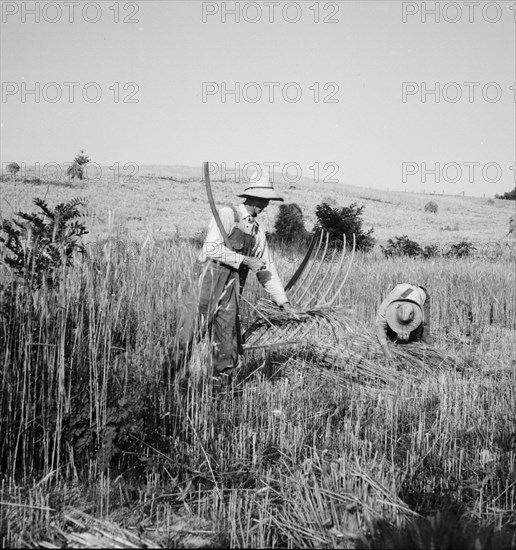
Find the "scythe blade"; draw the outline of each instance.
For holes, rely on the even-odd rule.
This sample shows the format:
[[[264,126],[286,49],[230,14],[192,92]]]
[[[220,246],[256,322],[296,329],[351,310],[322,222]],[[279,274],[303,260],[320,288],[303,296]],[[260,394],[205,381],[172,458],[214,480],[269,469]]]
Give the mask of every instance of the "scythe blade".
[[[218,228],[221,234],[225,244],[228,248],[232,249],[231,243],[222,223],[215,204],[210,182],[209,169],[209,163],[204,161],[203,166],[203,170],[205,183],[209,204],[214,218]]]

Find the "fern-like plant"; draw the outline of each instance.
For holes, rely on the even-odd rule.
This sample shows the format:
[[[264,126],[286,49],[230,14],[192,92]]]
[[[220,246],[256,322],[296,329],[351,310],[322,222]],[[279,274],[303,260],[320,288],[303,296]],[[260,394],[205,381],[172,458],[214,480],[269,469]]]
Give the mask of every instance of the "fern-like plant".
[[[62,266],[71,264],[74,252],[85,252],[79,238],[88,233],[85,226],[78,220],[82,214],[79,208],[86,206],[87,202],[80,198],[74,198],[65,203],[58,204],[53,210],[42,198],[35,198],[34,202],[41,212],[37,213],[30,213],[18,212],[15,216],[19,219],[3,220],[0,229],[0,241],[7,250],[2,261],[19,277],[23,279],[33,290],[39,288],[45,283],[53,287],[59,282],[58,271]]]

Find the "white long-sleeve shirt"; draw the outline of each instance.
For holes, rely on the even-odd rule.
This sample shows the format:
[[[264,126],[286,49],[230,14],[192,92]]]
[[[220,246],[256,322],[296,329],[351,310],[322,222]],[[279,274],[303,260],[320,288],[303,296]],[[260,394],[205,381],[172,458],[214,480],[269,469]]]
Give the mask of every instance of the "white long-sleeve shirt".
[[[245,233],[255,237],[255,245],[250,255],[265,260],[265,271],[259,272],[267,275],[267,270],[271,276],[260,277],[259,281],[272,298],[280,306],[288,301],[283,285],[279,277],[268,247],[265,234],[256,221],[249,213],[244,204],[240,204],[237,208],[240,220],[239,229]],[[227,247],[214,218],[212,217],[199,259],[202,263],[209,259],[216,260],[234,268],[239,268],[245,256]],[[225,231],[229,237],[236,225],[234,212],[231,207],[224,207],[219,210],[219,216]]]

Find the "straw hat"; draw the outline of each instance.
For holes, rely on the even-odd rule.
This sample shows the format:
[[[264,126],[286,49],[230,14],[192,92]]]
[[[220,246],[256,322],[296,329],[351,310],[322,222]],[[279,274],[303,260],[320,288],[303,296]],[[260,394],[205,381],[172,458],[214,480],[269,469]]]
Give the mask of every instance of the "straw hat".
[[[269,173],[262,170],[260,174],[254,169],[247,186],[242,194],[236,195],[239,197],[255,197],[264,199],[282,201],[284,200],[274,189],[269,177]]]
[[[408,340],[411,332],[415,329],[420,326],[423,321],[423,313],[421,307],[417,303],[406,300],[397,300],[390,303],[387,307],[385,313],[386,319],[388,324],[393,331],[397,333],[398,338],[402,340]]]

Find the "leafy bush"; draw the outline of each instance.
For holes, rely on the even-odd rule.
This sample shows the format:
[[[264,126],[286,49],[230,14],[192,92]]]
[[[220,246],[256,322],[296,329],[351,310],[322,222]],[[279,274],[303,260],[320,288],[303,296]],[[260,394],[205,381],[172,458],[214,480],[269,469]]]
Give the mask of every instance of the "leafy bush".
[[[437,214],[438,210],[438,206],[435,202],[431,201],[429,201],[429,202],[425,204],[424,209],[425,212],[430,213]]]
[[[288,244],[303,242],[307,239],[308,233],[305,227],[303,219],[303,214],[301,208],[295,203],[288,204],[281,204],[275,221],[273,237],[276,241]]]
[[[423,248],[420,244],[413,240],[409,239],[407,235],[399,237],[397,236],[393,239],[388,239],[388,247],[381,246],[382,251],[386,257],[408,256],[411,257],[421,257],[427,259],[439,256],[439,249],[438,245],[427,245]]]
[[[40,288],[45,282],[52,287],[58,280],[57,271],[62,265],[70,265],[74,251],[84,252],[84,247],[76,240],[88,232],[83,224],[76,220],[82,215],[78,207],[87,205],[84,199],[76,198],[64,203],[59,204],[52,210],[42,198],[35,198],[34,202],[41,210],[43,214],[18,212],[16,215],[20,220],[3,220],[0,230],[0,240],[11,254],[2,261],[34,289]]]
[[[425,259],[433,258],[439,256],[440,252],[439,250],[439,246],[436,244],[432,244],[434,245],[426,245],[423,250],[423,255]]]
[[[495,195],[495,198],[499,199],[512,200],[516,200],[516,187],[510,191],[503,193],[505,194],[499,195]]]
[[[399,237],[397,236],[388,240],[388,247],[381,246],[382,251],[386,257],[404,256],[415,257],[423,255],[423,250],[418,242],[409,239],[407,235]]]
[[[464,240],[457,243],[452,244],[449,249],[444,255],[445,257],[450,258],[463,258],[471,256],[476,249],[472,242]]]
[[[79,154],[75,158],[71,166],[68,167],[67,171],[67,175],[72,179],[77,178],[83,181],[84,175],[84,166],[91,160],[84,154],[84,150],[81,150]]]
[[[329,241],[331,247],[342,248],[343,244],[343,235],[346,236],[347,247],[351,249],[353,241],[353,234],[356,238],[356,250],[367,251],[374,247],[375,240],[372,236],[373,230],[372,228],[367,231],[363,231],[362,226],[363,221],[361,217],[365,206],[360,206],[356,203],[352,203],[347,207],[341,207],[333,208],[328,204],[323,202],[322,204],[316,206],[316,215],[318,222],[318,226],[325,230],[329,233]]]

